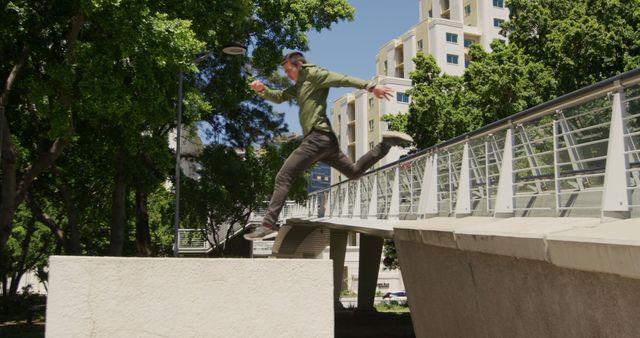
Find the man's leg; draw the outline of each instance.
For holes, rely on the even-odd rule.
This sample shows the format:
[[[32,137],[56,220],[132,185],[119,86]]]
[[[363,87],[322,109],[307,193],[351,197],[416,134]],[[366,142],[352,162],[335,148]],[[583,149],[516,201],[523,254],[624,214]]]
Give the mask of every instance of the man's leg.
[[[336,139],[333,146],[334,151],[321,160],[330,165],[351,179],[359,178],[363,174],[377,162],[386,156],[392,146],[406,146],[413,143],[413,139],[407,134],[400,132],[390,131],[383,133],[381,142],[354,163],[340,150]]]
[[[388,154],[391,147],[390,145],[381,142],[363,156],[356,162],[354,163],[336,146],[334,152],[320,160],[333,167],[351,179],[355,179],[358,178],[378,161]]]
[[[256,228],[253,232],[245,235],[245,239],[250,240],[255,240],[273,237],[276,232],[276,225],[278,217],[285,202],[292,183],[297,178],[302,175],[303,172],[308,169],[326,152],[328,143],[323,141],[320,136],[313,133],[306,137],[298,148],[291,153],[276,176],[274,190],[268,207],[261,226]]]

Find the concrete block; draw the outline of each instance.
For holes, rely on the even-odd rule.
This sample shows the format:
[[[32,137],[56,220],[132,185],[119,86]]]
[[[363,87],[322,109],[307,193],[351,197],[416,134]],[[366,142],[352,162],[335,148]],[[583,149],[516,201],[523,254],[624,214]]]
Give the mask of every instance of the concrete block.
[[[550,258],[552,263],[562,267],[591,271],[610,273],[633,278],[640,279],[640,219],[635,218],[601,224],[595,227],[569,230],[548,236],[547,241]]]
[[[46,337],[97,337],[309,337],[333,337],[334,331],[332,265],[330,260],[241,259],[132,258],[52,256],[50,260],[49,291],[47,310]]]

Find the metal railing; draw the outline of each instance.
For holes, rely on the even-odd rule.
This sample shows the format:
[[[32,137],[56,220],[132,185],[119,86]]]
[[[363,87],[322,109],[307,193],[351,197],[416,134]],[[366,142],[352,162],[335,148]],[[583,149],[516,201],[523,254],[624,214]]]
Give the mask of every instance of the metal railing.
[[[210,240],[212,236],[209,231],[202,229],[179,229],[178,234],[179,246],[178,251],[182,254],[202,254],[210,252],[213,248]],[[279,217],[279,222],[285,222],[288,218],[295,217],[304,217],[308,215],[308,211],[305,206],[292,201],[287,201],[283,207]],[[259,224],[262,220],[266,212],[266,204],[269,202],[265,202],[264,206],[259,208],[252,212],[248,220],[248,225],[253,224]],[[232,233],[228,238],[232,238],[241,233],[244,229],[244,225],[235,225]],[[222,227],[221,233],[225,234],[229,227]],[[226,240],[226,238],[217,243],[220,245]]]
[[[633,217],[640,209],[638,194],[640,176],[640,69],[636,69],[560,97],[429,148],[368,173],[359,179],[341,182],[329,188],[311,194],[305,208],[308,217],[329,217],[399,219],[413,219],[437,216],[594,216]]]

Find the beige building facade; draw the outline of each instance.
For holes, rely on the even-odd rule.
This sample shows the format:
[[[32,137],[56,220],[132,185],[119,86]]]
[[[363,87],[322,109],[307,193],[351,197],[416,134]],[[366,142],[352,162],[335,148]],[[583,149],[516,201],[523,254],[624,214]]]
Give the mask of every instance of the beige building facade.
[[[381,135],[387,128],[386,123],[380,121],[381,117],[388,114],[407,113],[410,100],[406,92],[411,88],[410,73],[416,69],[413,60],[418,51],[433,55],[442,71],[451,75],[462,75],[470,60],[468,47],[473,43],[478,43],[486,50],[490,50],[490,44],[495,39],[506,39],[500,35],[500,24],[508,19],[509,11],[504,4],[504,0],[418,0],[419,22],[399,37],[388,42],[380,49],[375,57],[376,74],[374,80],[378,83],[389,86],[395,91],[394,96],[390,101],[374,99],[373,95],[363,90],[357,90],[342,96],[332,103],[332,125],[340,143],[341,149],[354,162],[381,140]],[[407,151],[395,148],[376,165],[376,168],[397,160]],[[335,184],[348,179],[332,168],[331,183]]]

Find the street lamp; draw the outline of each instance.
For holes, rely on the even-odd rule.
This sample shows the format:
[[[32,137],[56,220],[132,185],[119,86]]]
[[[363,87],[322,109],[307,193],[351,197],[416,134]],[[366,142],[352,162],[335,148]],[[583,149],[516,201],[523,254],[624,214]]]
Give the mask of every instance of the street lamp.
[[[182,112],[183,90],[183,79],[184,75],[181,68],[178,75],[179,86],[178,87],[178,95],[176,123],[176,154],[175,177],[175,204],[174,227],[174,256],[178,258],[179,250],[179,234],[180,212],[180,175],[181,141],[181,120]],[[241,55],[245,53],[247,49],[245,46],[237,42],[231,42],[224,45],[222,49],[222,52],[228,55]],[[197,66],[198,64],[212,56],[213,51],[209,51],[203,55],[192,60],[192,63]]]

